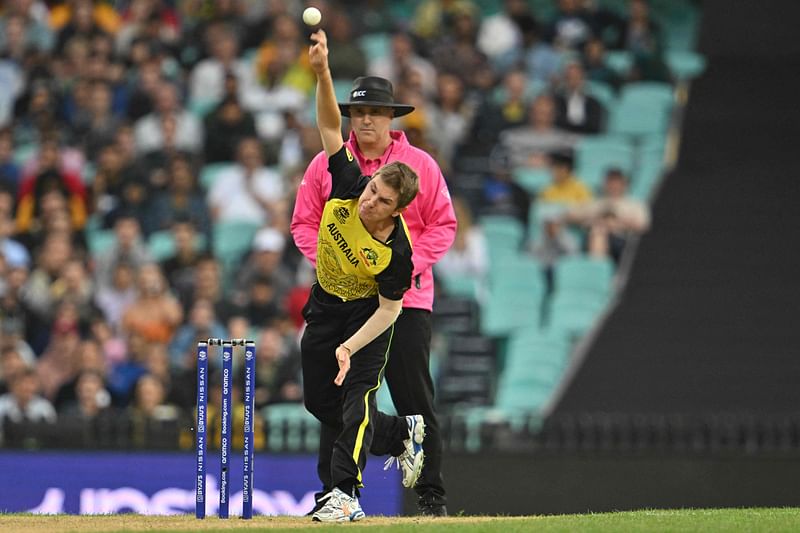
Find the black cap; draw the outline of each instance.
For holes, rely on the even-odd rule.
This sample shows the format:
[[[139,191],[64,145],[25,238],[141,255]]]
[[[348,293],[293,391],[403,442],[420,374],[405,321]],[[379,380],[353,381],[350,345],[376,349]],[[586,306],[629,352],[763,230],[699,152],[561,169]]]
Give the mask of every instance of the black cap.
[[[395,110],[394,117],[399,117],[410,113],[415,109],[411,105],[396,103],[394,99],[393,88],[392,83],[388,80],[383,78],[372,76],[361,77],[356,78],[349,94],[349,101],[345,103],[341,102],[338,104],[343,116],[350,117],[349,106],[356,105],[382,107],[389,107]]]

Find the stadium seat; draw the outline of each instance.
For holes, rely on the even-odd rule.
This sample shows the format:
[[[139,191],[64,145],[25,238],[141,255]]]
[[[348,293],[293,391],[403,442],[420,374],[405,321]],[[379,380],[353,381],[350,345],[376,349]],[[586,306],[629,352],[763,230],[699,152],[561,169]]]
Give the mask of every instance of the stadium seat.
[[[617,98],[615,90],[608,84],[603,82],[592,80],[586,80],[586,92],[597,99],[604,107],[608,116],[616,106]]]
[[[272,404],[267,406],[261,411],[266,423],[267,443],[268,449],[276,451],[283,450],[293,452],[297,452],[314,449],[318,446],[319,422],[305,408],[302,403],[286,403],[282,404]]]
[[[481,315],[481,333],[490,336],[504,336],[519,328],[538,326],[540,322],[542,301],[544,294],[544,284],[541,266],[538,262],[527,256],[510,256],[494,265],[490,272],[490,288]]]
[[[631,52],[624,50],[614,50],[606,52],[606,65],[624,78],[629,72],[633,63],[633,58]]]
[[[512,170],[512,176],[514,181],[528,192],[534,195],[549,184],[551,180],[551,174],[548,169],[517,167]]]
[[[490,256],[490,262],[497,260],[501,257],[505,257],[510,254],[516,254],[522,244],[525,232],[525,229],[520,221],[514,217],[499,215],[490,215],[479,218],[479,224],[486,238]]]
[[[253,237],[261,225],[247,222],[217,222],[212,226],[214,254],[222,264],[224,285],[229,282],[235,270],[239,265],[244,255],[250,251]]]
[[[149,252],[153,259],[160,262],[172,256],[175,252],[175,243],[172,231],[168,230],[160,230],[152,233],[149,237],[147,243]],[[202,250],[206,244],[204,235],[198,234],[195,239],[195,244],[194,246],[196,250]]]
[[[609,123],[609,133],[615,133],[639,136],[649,134],[659,133],[663,134],[667,128],[673,101],[673,90],[671,84],[656,82],[636,82],[623,86],[618,104],[611,115]]]
[[[385,33],[372,33],[361,36],[358,40],[358,43],[367,58],[372,61],[387,57],[390,53],[391,41],[391,37]]]
[[[599,191],[602,186],[605,174],[610,167],[618,167],[630,176],[634,166],[635,152],[631,143],[623,137],[610,135],[606,136],[585,137],[578,144],[576,148],[576,174],[584,183],[595,191]]]
[[[224,171],[234,166],[234,163],[222,162],[218,163],[212,163],[204,165],[201,169],[199,175],[199,183],[204,190],[209,190],[218,176]]]
[[[585,294],[590,293],[605,297],[611,292],[611,285],[614,274],[614,265],[610,259],[591,258],[584,256],[577,255],[563,257],[556,263],[554,271],[554,288],[556,293],[576,293]]]
[[[101,255],[112,248],[116,242],[116,236],[114,230],[93,229],[95,230],[87,230],[86,234],[87,240],[87,244],[90,254],[94,257]]]
[[[705,70],[706,64],[706,60],[704,56],[695,52],[684,50],[668,50],[665,55],[666,62],[674,78],[678,80],[687,80],[692,79],[700,75]]]

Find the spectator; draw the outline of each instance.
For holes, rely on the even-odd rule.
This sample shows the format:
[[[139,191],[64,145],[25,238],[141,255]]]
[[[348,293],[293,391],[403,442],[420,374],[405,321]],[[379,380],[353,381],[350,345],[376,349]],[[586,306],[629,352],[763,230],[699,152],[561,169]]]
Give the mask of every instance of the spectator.
[[[194,115],[181,107],[177,87],[170,82],[162,81],[155,90],[155,105],[153,111],[136,122],[134,132],[137,152],[143,154],[168,149],[180,150],[195,153],[199,152],[202,148],[203,134],[202,126]]]
[[[211,239],[211,223],[209,210],[205,202],[204,196],[197,183],[196,173],[191,160],[187,154],[179,153],[169,159],[166,175],[166,186],[165,190],[155,192],[150,201],[148,219],[151,224],[150,232],[168,230],[174,228],[175,224],[185,222],[191,225],[194,232],[198,232],[207,239]]]
[[[276,214],[277,204],[283,197],[285,188],[281,174],[265,166],[263,151],[258,138],[243,138],[237,146],[237,165],[221,173],[216,180],[206,196],[210,207],[212,218],[215,222],[244,221],[259,224],[269,224]]]
[[[478,49],[489,58],[495,67],[502,71],[509,65],[509,57],[516,53],[523,46],[522,25],[531,21],[535,24],[535,20],[530,12],[530,8],[525,0],[503,0],[503,10],[484,18],[480,25],[477,40]]]
[[[531,197],[529,193],[513,180],[511,161],[507,151],[501,146],[496,146],[489,158],[489,173],[485,176],[483,181],[482,196],[479,209],[479,215],[497,215],[508,216],[518,219],[523,227],[527,229],[531,201]]]
[[[171,289],[182,303],[190,301],[194,290],[197,265],[206,257],[205,253],[198,244],[199,238],[194,226],[190,221],[184,219],[174,222],[171,230],[175,246],[175,250],[172,256],[162,261],[161,266],[165,276]]]
[[[60,387],[74,379],[79,369],[80,332],[81,328],[80,318],[77,305],[66,299],[55,309],[48,343],[37,362],[36,368],[39,378],[42,393],[50,402],[54,401]]]
[[[120,331],[123,314],[137,298],[137,292],[135,280],[137,275],[137,270],[133,264],[125,259],[121,259],[113,265],[110,285],[100,285],[97,289],[94,296],[94,303],[100,309],[112,330]]]
[[[103,29],[95,22],[94,15],[93,4],[92,0],[73,0],[69,2],[69,20],[63,26],[58,33],[56,45],[56,50],[63,50],[66,44],[73,39],[82,39],[88,41],[92,40],[95,36],[105,33]],[[53,24],[51,14],[51,25]]]
[[[239,46],[236,35],[232,32],[232,29],[222,24],[213,24],[206,29],[206,39],[209,44],[211,56],[202,60],[192,68],[189,81],[189,97],[190,105],[201,109],[206,108],[210,105],[215,105],[225,97],[225,87],[227,77],[243,78],[247,76],[248,65],[244,60],[239,58]]]
[[[413,38],[410,34],[398,31],[391,36],[389,58],[379,57],[370,58],[368,69],[368,74],[390,80],[399,86],[404,75],[412,74],[418,78],[419,88],[424,96],[431,97],[435,94],[437,73],[435,67],[426,59],[422,57],[415,51]]]
[[[272,403],[298,402],[302,401],[301,372],[300,355],[297,347],[292,348],[281,336],[277,329],[273,327],[267,327],[262,329],[257,341],[256,365],[255,403],[257,410]]]
[[[572,149],[577,142],[577,136],[556,126],[556,106],[554,98],[550,95],[545,93],[536,97],[530,105],[527,124],[505,130],[500,134],[500,144],[509,153],[511,168],[519,167],[542,168],[547,165],[547,154],[554,151]]]
[[[454,74],[461,78],[468,90],[480,85],[479,79],[486,70],[490,70],[490,66],[486,56],[479,51],[477,47],[478,18],[479,12],[473,7],[462,6],[454,11],[452,15],[452,31],[443,33],[431,48],[431,60],[441,74],[446,72]]]
[[[285,91],[293,94],[290,98],[296,102],[298,98],[304,100],[311,93],[315,83],[315,79],[307,58],[306,47],[303,41],[301,30],[293,16],[287,14],[279,14],[273,19],[272,35],[262,43],[257,52],[255,60],[255,68],[257,79],[261,87],[268,92]]]
[[[447,278],[451,276],[468,277],[476,281],[476,285],[480,288],[484,285],[489,267],[489,258],[486,240],[480,226],[473,224],[472,214],[467,203],[459,197],[453,197],[453,206],[458,224],[454,243],[441,260],[434,266],[434,272],[444,280],[445,290],[447,286]]]
[[[554,285],[554,266],[562,256],[577,254],[580,250],[580,244],[577,237],[569,231],[559,215],[555,215],[544,218],[540,234],[534,237],[531,247],[532,254],[540,263],[544,272],[547,294],[551,293]]]
[[[458,17],[463,14],[471,15],[478,13],[478,6],[470,0],[424,0],[417,5],[411,23],[411,27],[414,35],[428,45],[440,36],[450,34],[455,31]]]
[[[92,422],[101,418],[108,418],[114,416],[110,409],[111,403],[110,393],[106,388],[103,375],[94,370],[83,370],[75,380],[75,399],[66,404],[60,411],[60,418],[65,419],[71,419],[80,423]]]
[[[233,162],[236,158],[236,149],[242,139],[257,137],[256,125],[254,116],[244,108],[236,95],[228,95],[219,104],[204,120],[206,134],[205,138],[204,159],[205,163],[226,162]]]
[[[669,72],[663,57],[663,47],[660,28],[650,17],[649,6],[647,0],[630,0],[625,32],[625,48],[633,53],[633,64],[629,77],[632,80],[669,81]]]
[[[539,201],[563,204],[578,204],[587,202],[592,199],[592,194],[588,187],[573,174],[574,158],[572,152],[551,152],[549,159],[551,178],[551,183],[542,189],[538,197]]]
[[[339,79],[349,80],[362,74],[366,71],[367,59],[354,34],[350,11],[338,10],[330,10],[329,16],[326,20],[325,25],[332,45],[329,59],[332,72],[336,72]]]
[[[607,85],[615,90],[619,89],[623,81],[620,75],[607,64],[606,47],[601,38],[593,38],[588,41],[584,47],[583,58],[583,66],[587,80],[602,83]]]
[[[167,386],[157,377],[146,372],[136,382],[133,401],[126,411],[126,415],[131,427],[131,445],[136,448],[167,446],[171,448],[177,446],[177,426],[174,425],[180,416],[180,410],[174,405],[167,403]],[[169,433],[164,423],[172,424],[175,431],[175,441],[171,442],[168,439]]]
[[[182,320],[183,312],[177,299],[170,294],[160,267],[154,263],[146,263],[140,268],[137,281],[138,297],[124,312],[122,320],[122,331],[129,333],[134,333],[143,337],[146,342],[169,342]]]
[[[226,338],[226,330],[216,317],[213,303],[205,299],[196,299],[189,313],[189,321],[178,328],[169,345],[169,366],[174,369],[185,369],[187,358],[197,355],[191,351],[196,348],[198,341],[213,338]]]
[[[19,165],[14,160],[13,155],[13,138],[11,129],[5,128],[0,130],[0,190],[9,191],[12,195],[16,195],[17,190],[21,176],[21,170]]]
[[[281,261],[286,247],[286,236],[275,228],[262,228],[254,238],[250,255],[246,259],[236,277],[235,296],[237,303],[242,303],[246,301],[252,283],[259,278],[269,278],[277,299],[281,302],[295,282],[294,275]]]
[[[83,228],[87,218],[87,194],[80,176],[65,169],[61,165],[58,142],[53,138],[48,138],[42,142],[39,153],[35,173],[24,177],[19,188],[16,222],[18,232],[32,234],[42,227],[44,197],[53,191],[61,195],[66,201],[72,226],[77,229]]]
[[[20,351],[13,347],[5,346],[0,351],[0,396],[10,392],[12,381],[19,375],[26,370],[32,368],[32,364],[24,358]],[[4,330],[6,326],[5,320],[1,326]]]
[[[604,125],[605,111],[602,105],[597,99],[586,92],[583,66],[578,62],[574,61],[567,64],[564,70],[564,82],[562,88],[555,97],[557,118],[555,123],[559,128],[572,132],[582,134],[593,134],[600,133]]]
[[[580,0],[558,0],[556,12],[548,28],[548,40],[558,48],[566,50],[577,50],[595,33],[591,13],[584,6]]]
[[[219,260],[212,255],[206,254],[200,257],[195,267],[194,283],[193,290],[189,298],[182,302],[186,311],[193,306],[195,301],[200,300],[207,300],[213,304],[215,314],[219,319],[224,321],[228,316],[231,311],[231,304],[227,297],[223,287],[222,270]]]
[[[47,342],[53,317],[55,302],[53,295],[53,284],[59,277],[64,266],[71,258],[73,251],[71,243],[56,235],[52,235],[45,238],[41,248],[36,255],[36,264],[27,279],[22,294],[23,302],[28,313],[27,338],[34,350],[39,353],[43,350]]]
[[[33,369],[27,368],[19,372],[10,383],[10,391],[0,397],[0,428],[5,434],[9,422],[20,424],[25,422],[54,423],[57,418],[57,414],[52,404],[39,394],[39,384],[37,376]]]
[[[12,238],[15,224],[9,213],[0,212],[0,253],[3,257],[7,265],[29,268],[30,264],[30,254],[24,245]]]
[[[96,374],[102,381],[102,386],[105,390],[105,383],[108,367],[100,345],[95,339],[82,340],[76,351],[76,368],[73,379],[64,382],[57,390],[53,403],[59,413],[62,413],[64,409],[75,403],[79,398],[78,384],[83,374],[88,373]],[[105,405],[109,404],[111,399],[110,393],[106,391]]]
[[[649,208],[642,202],[627,195],[628,178],[620,169],[612,168],[607,172],[604,182],[603,193],[601,197],[587,204],[572,207],[567,213],[566,218],[570,223],[581,225],[588,230],[587,249],[590,255],[598,257],[610,257],[618,264],[626,245],[631,236],[641,234],[648,229],[650,222]]]
[[[139,269],[143,264],[153,261],[142,239],[139,223],[133,212],[127,211],[121,211],[114,222],[114,244],[109,250],[102,252],[94,258],[95,262],[95,280],[98,287],[109,287],[112,283],[114,267],[121,262],[129,263],[135,269]]]
[[[89,98],[87,114],[79,120],[73,123],[74,138],[80,141],[88,159],[94,161],[97,157],[99,151],[116,133],[121,124],[121,119],[115,116],[112,106],[113,102],[113,95],[111,86],[105,81],[94,81],[89,86]]]
[[[471,127],[475,111],[473,103],[466,97],[464,83],[458,76],[442,72],[437,79],[437,91],[438,97],[428,109],[430,124],[435,124],[436,134],[431,136],[431,143],[438,154],[438,158],[444,174],[449,174],[452,167],[456,146],[464,140]]]

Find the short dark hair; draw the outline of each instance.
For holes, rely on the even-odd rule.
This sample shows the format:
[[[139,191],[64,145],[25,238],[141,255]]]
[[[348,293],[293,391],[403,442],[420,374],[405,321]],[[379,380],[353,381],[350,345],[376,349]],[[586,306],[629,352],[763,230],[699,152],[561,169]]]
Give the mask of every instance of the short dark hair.
[[[395,161],[385,165],[378,170],[375,175],[379,175],[388,186],[398,192],[397,206],[396,209],[401,209],[407,206],[412,202],[419,190],[419,179],[417,174],[411,167],[404,163],[399,161]]]

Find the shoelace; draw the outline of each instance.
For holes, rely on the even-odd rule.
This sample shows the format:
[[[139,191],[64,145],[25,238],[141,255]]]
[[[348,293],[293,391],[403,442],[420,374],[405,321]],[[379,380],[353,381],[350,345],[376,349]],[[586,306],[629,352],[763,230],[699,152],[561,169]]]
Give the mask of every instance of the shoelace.
[[[396,468],[399,470],[401,466],[399,457],[389,456],[389,457],[385,462],[383,470],[385,471],[390,469],[393,463],[397,464],[396,465]]]

